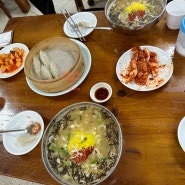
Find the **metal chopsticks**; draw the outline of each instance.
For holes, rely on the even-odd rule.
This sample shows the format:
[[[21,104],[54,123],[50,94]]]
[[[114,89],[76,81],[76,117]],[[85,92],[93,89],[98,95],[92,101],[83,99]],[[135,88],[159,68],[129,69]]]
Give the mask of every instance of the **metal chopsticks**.
[[[71,16],[67,10],[66,8],[65,10],[66,14],[62,12],[64,11],[60,10],[61,12],[64,16],[66,20],[72,29],[80,40],[81,41],[86,41],[79,29],[77,25],[75,23]],[[67,13],[68,17],[66,15]]]
[[[66,14],[62,12],[64,11],[60,10],[61,12],[64,16],[66,20],[70,26],[74,31],[78,38],[82,41],[82,40],[80,36],[77,31],[73,29],[73,27],[71,23],[68,19],[69,18],[65,15]]]
[[[84,41],[86,41],[79,29],[77,24],[76,24],[67,10],[66,8],[65,10],[66,12],[72,22],[73,27],[75,28],[80,35],[81,37],[80,38]]]

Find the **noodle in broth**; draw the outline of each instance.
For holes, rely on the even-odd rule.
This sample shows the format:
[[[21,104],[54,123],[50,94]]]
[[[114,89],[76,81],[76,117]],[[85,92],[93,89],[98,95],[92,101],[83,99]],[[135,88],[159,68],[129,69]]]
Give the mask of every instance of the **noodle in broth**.
[[[131,29],[136,29],[142,26],[151,22],[160,15],[160,14],[164,8],[164,1],[156,0],[114,0],[109,7],[108,14],[110,21],[116,25],[127,27],[129,27]]]
[[[95,107],[91,106],[86,106],[82,107],[78,107],[71,110],[64,116],[60,119],[56,121],[48,138],[48,159],[50,164],[54,171],[67,181],[74,184],[88,184],[97,182],[107,174],[115,164],[117,160],[119,151],[119,140],[120,134],[119,129],[117,125],[113,119],[109,116],[107,112],[100,108]]]

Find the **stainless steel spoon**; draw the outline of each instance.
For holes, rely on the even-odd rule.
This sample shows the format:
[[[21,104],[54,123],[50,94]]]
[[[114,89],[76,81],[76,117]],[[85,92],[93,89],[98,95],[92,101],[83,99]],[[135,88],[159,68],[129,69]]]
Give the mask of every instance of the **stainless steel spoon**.
[[[0,134],[1,133],[13,132],[24,131],[31,135],[35,135],[40,131],[41,127],[40,123],[32,121],[27,125],[27,127],[23,129],[18,129],[4,130],[0,130]]]
[[[112,29],[112,27],[108,27],[96,26],[98,27],[89,26],[89,23],[87,22],[78,22],[80,23],[76,24],[76,27],[81,28],[88,28],[86,29],[90,28],[97,29],[110,30]]]
[[[106,30],[112,30],[112,28],[110,27],[93,27],[87,26],[89,27],[84,27],[87,28],[99,29]]]

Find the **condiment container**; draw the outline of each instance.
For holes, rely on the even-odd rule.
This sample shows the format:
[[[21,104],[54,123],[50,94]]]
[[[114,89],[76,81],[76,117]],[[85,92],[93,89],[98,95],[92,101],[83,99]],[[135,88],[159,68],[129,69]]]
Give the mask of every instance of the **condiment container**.
[[[90,91],[90,96],[93,101],[97,103],[103,103],[109,100],[112,94],[112,89],[110,85],[104,82],[99,82],[101,83],[98,83],[92,86],[92,87]]]
[[[185,17],[184,17],[181,22],[181,23],[177,39],[176,44],[176,51],[181,55],[185,57]]]

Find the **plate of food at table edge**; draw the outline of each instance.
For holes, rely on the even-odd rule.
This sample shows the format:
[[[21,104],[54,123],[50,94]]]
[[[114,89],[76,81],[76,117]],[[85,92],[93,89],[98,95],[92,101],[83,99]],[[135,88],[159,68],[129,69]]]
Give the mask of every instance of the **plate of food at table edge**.
[[[21,43],[13,43],[15,44],[11,44],[5,47],[1,50],[0,51],[0,78],[8,78],[13,76],[20,72],[24,67],[24,62],[26,57],[29,52],[29,50],[27,46]]]
[[[129,88],[133,90],[140,91],[149,91],[157,89],[161,87],[167,83],[170,79],[173,73],[174,66],[171,58],[166,52],[159,48],[152,46],[144,45],[142,46],[135,46],[124,53],[123,54],[118,60],[116,67],[116,73],[118,78],[122,84]]]

